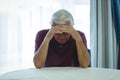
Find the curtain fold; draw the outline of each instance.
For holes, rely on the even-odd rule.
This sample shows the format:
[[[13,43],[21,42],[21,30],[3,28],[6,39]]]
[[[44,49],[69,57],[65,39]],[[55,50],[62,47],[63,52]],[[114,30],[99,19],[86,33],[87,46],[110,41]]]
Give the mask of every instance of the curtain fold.
[[[118,63],[117,68],[120,69],[120,0],[111,0],[111,3],[112,7],[111,5],[112,11],[112,15],[115,29],[116,33],[117,42],[118,46]]]
[[[92,62],[92,67],[97,67],[108,68],[112,68],[116,69],[117,65],[117,54],[116,47],[117,49],[116,40],[115,31],[113,27],[112,17],[111,8],[111,1],[109,0],[91,0],[90,7],[91,5],[90,10],[91,8],[90,17],[90,36],[91,34],[90,42],[91,52],[92,60],[93,64]]]

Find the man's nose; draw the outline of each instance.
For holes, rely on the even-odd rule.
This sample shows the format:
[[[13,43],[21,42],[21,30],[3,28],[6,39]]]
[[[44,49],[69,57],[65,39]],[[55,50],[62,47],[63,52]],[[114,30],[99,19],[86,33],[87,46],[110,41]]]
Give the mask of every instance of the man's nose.
[[[60,38],[65,38],[64,34],[62,34],[64,33],[60,34]]]

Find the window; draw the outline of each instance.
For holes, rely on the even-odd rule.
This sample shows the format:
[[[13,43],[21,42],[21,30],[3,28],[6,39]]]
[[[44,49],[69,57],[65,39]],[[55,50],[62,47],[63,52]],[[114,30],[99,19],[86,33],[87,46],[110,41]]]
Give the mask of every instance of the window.
[[[3,70],[7,68],[9,69],[7,70],[14,69],[23,68],[34,67],[33,64],[34,47],[35,37],[37,32],[42,29],[46,28],[50,28],[50,19],[52,15],[55,11],[60,9],[62,8],[66,9],[70,12],[71,12],[73,16],[75,21],[75,26],[74,24],[75,29],[78,29],[85,33],[87,40],[88,44],[88,48],[90,48],[90,44],[89,27],[89,7],[90,9],[89,0],[48,0],[22,0],[18,1],[14,0],[10,1],[11,0],[1,0],[0,3],[1,3],[0,8],[0,28],[1,26],[0,35],[1,40],[0,44],[1,46],[0,55],[0,59],[1,69]]]

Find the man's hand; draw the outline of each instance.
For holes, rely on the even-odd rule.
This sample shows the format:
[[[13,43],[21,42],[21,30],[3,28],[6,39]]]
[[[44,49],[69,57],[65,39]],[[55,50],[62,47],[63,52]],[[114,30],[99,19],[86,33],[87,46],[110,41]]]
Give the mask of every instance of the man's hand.
[[[60,26],[54,26],[48,31],[47,35],[46,35],[48,40],[51,40],[56,33],[63,33],[63,32]]]
[[[71,35],[75,40],[79,40],[77,39],[81,40],[81,38],[79,34],[72,26],[68,25],[59,25],[55,26],[52,26],[52,27],[47,34],[48,38],[47,39],[51,40],[53,36],[57,33],[62,33],[60,34],[64,33],[67,33]]]
[[[70,34],[76,41],[77,39],[81,40],[81,38],[79,34],[72,26],[66,25],[62,26],[62,24],[59,28],[62,33],[64,32]]]

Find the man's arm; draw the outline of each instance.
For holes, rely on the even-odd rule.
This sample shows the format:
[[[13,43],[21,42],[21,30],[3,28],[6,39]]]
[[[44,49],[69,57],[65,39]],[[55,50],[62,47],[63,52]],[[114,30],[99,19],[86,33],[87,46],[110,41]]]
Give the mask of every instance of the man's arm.
[[[80,66],[84,68],[88,67],[88,66],[90,62],[90,56],[85,46],[79,33],[75,30],[73,30],[72,35],[76,42],[77,54],[78,52],[77,56],[78,54],[78,59]]]
[[[45,63],[48,51],[49,43],[51,39],[53,36],[52,31],[50,29],[47,33],[47,34],[44,39],[37,51],[35,53],[33,61],[36,68],[40,68],[43,67],[43,66]]]
[[[72,27],[66,26],[65,25],[62,29],[63,32],[67,32],[67,33],[71,34],[71,36],[75,39],[76,43],[77,50],[78,56],[79,65],[84,68],[87,67],[88,67],[88,66],[90,62],[90,56],[85,46],[79,33],[71,26]]]
[[[80,66],[84,68],[88,67],[90,63],[90,56],[81,38],[77,39],[76,40],[76,45],[78,54],[78,58]],[[80,35],[80,37],[81,37],[81,36]]]
[[[33,61],[36,68],[40,68],[44,66],[48,52],[49,43],[50,41],[53,37],[55,33],[60,33],[62,32],[58,29],[60,28],[56,26],[55,28],[55,26],[51,28],[47,33],[47,34],[44,39],[42,43],[38,49],[35,53]]]

